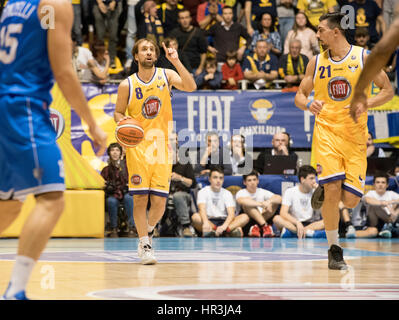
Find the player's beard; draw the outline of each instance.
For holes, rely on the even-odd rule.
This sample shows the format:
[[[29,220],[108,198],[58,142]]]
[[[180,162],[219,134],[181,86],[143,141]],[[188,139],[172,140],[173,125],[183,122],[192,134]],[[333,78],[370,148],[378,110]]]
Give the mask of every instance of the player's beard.
[[[152,60],[152,61],[143,60],[145,61],[141,62],[140,61],[140,66],[145,69],[152,69],[154,67],[155,63],[156,62]]]
[[[329,47],[326,43],[325,43],[319,40],[319,44],[320,44],[323,50],[324,51],[330,48]]]

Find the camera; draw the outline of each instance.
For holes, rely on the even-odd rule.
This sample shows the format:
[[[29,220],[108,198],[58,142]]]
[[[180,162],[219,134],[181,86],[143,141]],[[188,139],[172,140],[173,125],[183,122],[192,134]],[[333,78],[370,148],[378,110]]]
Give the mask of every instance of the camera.
[[[114,194],[116,189],[115,186],[110,183],[106,183],[105,188],[105,193],[108,194]]]

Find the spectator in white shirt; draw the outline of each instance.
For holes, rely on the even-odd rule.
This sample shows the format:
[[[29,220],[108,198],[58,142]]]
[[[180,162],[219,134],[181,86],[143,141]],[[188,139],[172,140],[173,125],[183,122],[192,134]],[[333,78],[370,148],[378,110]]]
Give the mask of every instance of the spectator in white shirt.
[[[273,232],[271,224],[272,223],[272,219],[282,201],[281,196],[264,189],[258,188],[259,180],[259,172],[253,171],[247,175],[243,175],[243,184],[247,187],[237,192],[236,199],[238,212],[244,212],[255,221],[255,224],[250,227],[248,235],[251,237],[259,237],[263,236],[264,238],[273,236]]]
[[[83,75],[83,80],[88,80],[94,83],[104,84],[108,81],[109,75],[110,57],[105,45],[103,41],[97,41],[93,44],[92,51],[94,60],[89,60],[88,65],[88,69],[85,69]]]
[[[374,176],[374,190],[369,191],[363,198],[363,202],[366,204],[367,212],[367,220],[365,229],[363,230],[356,231],[356,237],[365,237],[370,238],[378,236],[391,239],[392,235],[398,236],[399,226],[399,218],[398,220],[399,212],[399,194],[393,191],[387,191],[389,179],[388,175],[384,173],[379,173]]]
[[[224,180],[224,174],[222,169],[216,166],[210,169],[209,181],[210,185],[202,189],[198,192],[197,201],[199,212],[192,215],[192,223],[195,229],[203,234],[203,237],[227,236],[232,237],[243,237],[242,227],[246,225],[249,221],[247,214],[241,214],[235,217],[235,202],[233,196],[230,191],[222,187]]]
[[[80,80],[81,79],[83,78],[83,74],[85,69],[88,69],[89,62],[93,64],[95,63],[93,55],[91,51],[85,47],[79,46],[75,38],[73,38],[73,51],[72,60],[73,66]]]
[[[253,159],[249,152],[247,152],[246,148],[245,137],[240,134],[232,134],[229,146],[230,150],[230,160],[232,167],[232,175],[241,175],[248,174],[252,171],[253,167]]]
[[[281,238],[297,236],[300,239],[306,237],[325,237],[325,232],[315,232],[324,229],[324,224],[323,220],[319,220],[320,214],[312,209],[311,204],[311,198],[315,188],[317,187],[316,178],[316,170],[307,164],[299,168],[298,177],[300,183],[294,187],[287,189],[283,195],[282,204],[280,211],[280,215],[274,217],[273,222],[281,232]]]

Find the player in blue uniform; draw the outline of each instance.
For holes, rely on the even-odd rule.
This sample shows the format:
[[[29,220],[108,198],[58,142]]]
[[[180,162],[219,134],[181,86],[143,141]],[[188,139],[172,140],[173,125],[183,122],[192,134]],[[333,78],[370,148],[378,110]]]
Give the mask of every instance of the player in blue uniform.
[[[97,155],[103,154],[106,148],[106,135],[97,125],[91,113],[77,77],[71,65],[72,48],[71,33],[73,18],[72,6],[69,0],[10,0],[2,12],[0,20],[0,195],[0,234],[14,221],[21,209],[24,200],[28,194],[34,194],[36,198],[36,205],[26,221],[20,235],[18,252],[8,287],[3,297],[5,299],[25,299],[25,289],[35,263],[40,256],[64,207],[63,192],[65,188],[62,155],[56,143],[56,134],[49,117],[49,106],[52,99],[50,93],[55,78],[66,99],[74,108],[78,114],[87,124],[94,142],[99,148]]]

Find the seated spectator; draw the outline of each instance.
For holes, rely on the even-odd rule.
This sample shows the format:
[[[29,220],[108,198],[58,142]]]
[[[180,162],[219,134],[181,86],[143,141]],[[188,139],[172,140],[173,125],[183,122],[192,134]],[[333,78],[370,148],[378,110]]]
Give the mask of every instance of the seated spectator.
[[[88,66],[90,60],[91,65],[95,65],[95,63],[92,52],[88,49],[79,45],[74,37],[72,37],[73,43],[73,49],[72,62],[75,70],[79,78],[79,79],[83,79],[84,71],[84,70],[89,68]]]
[[[223,76],[221,72],[217,71],[217,64],[216,60],[211,58],[212,59],[207,59],[205,63],[205,71],[204,71],[200,74],[196,76],[195,77],[195,81],[199,90],[211,89],[212,90],[218,89],[221,87]]]
[[[196,19],[201,29],[206,30],[207,30],[213,25],[218,22],[222,22],[223,21],[222,16],[222,12],[223,4],[218,0],[208,0],[210,1],[206,1],[198,6],[197,11],[197,19]]]
[[[335,8],[337,4],[336,0],[324,0],[320,1],[312,0],[298,0],[297,7],[299,11],[304,13],[308,17],[310,22],[314,28],[317,28],[319,23],[319,19],[323,14],[335,12]],[[350,0],[348,1],[354,1]]]
[[[297,39],[301,41],[301,54],[306,55],[310,62],[312,57],[320,52],[320,49],[314,28],[309,21],[307,17],[303,12],[296,13],[295,21],[293,29],[289,31],[285,39],[284,46],[284,54],[289,54],[289,45],[291,40]]]
[[[191,228],[190,209],[193,205],[190,190],[196,186],[196,181],[193,168],[190,162],[183,164],[180,161],[177,134],[173,133],[169,135],[169,140],[171,143],[173,151],[173,163],[171,181],[169,194],[172,198],[176,214],[181,227],[182,227],[182,235],[185,237],[193,237],[193,231]]]
[[[298,177],[300,183],[294,187],[288,188],[285,192],[282,199],[282,203],[280,211],[280,215],[276,215],[273,219],[273,222],[281,232],[281,238],[296,237],[299,239],[307,237],[324,238],[326,237],[324,229],[324,221],[320,219],[320,213],[313,210],[311,204],[311,198],[316,187],[317,187],[316,178],[316,170],[311,166],[305,165],[299,168]]]
[[[191,73],[192,73],[192,69],[190,63],[190,62],[186,54],[180,50],[179,49],[179,45],[177,39],[175,38],[167,37],[169,38],[165,38],[164,42],[166,47],[169,48],[174,48],[178,53],[179,60],[180,60],[187,70]],[[177,71],[176,69],[173,65],[165,56],[165,54],[162,54],[159,58],[156,65],[160,67],[165,68],[171,69]]]
[[[94,1],[93,8],[93,13],[95,21],[95,28],[96,32],[97,40],[104,42],[104,38],[107,31],[108,31],[109,38],[108,49],[110,57],[110,67],[113,68],[116,66],[115,61],[117,54],[118,35],[119,17],[122,11],[122,1],[116,0],[98,0]]]
[[[158,5],[157,8],[158,9],[157,14],[158,17],[161,21],[164,31],[165,36],[168,36],[171,31],[175,28],[179,26],[178,23],[178,11],[183,9],[184,7],[182,4],[178,3],[178,0],[166,0],[163,3]]]
[[[273,236],[272,219],[282,201],[281,196],[264,189],[258,188],[259,180],[259,172],[253,171],[247,175],[243,175],[243,184],[247,187],[237,192],[236,199],[238,210],[236,211],[246,213],[249,217],[253,219],[255,223],[250,227],[248,236],[253,237],[263,237],[265,238]]]
[[[245,0],[245,16],[247,31],[252,37],[256,28],[264,13],[269,13],[273,17],[277,17],[277,6],[275,0],[269,0],[266,2],[262,0]]]
[[[179,48],[181,48],[181,52],[184,52],[188,57],[192,68],[195,75],[198,75],[203,72],[205,65],[207,49],[208,44],[205,36],[202,30],[198,28],[193,26],[191,22],[192,21],[189,10],[184,9],[178,12],[178,19],[179,27],[174,29],[169,36],[174,37],[178,40]]]
[[[236,51],[227,51],[226,56],[226,62],[222,66],[221,70],[223,78],[222,79],[222,89],[235,90],[239,89],[238,82],[239,81],[244,79],[244,77],[240,64],[238,63]]]
[[[352,219],[351,215],[353,211],[354,210],[345,207],[343,202],[341,201],[339,202],[340,222],[340,226],[342,225],[343,232],[340,231],[339,234],[344,233],[344,237],[347,238],[354,238],[356,235],[356,230],[352,223]],[[359,204],[362,205],[361,201]]]
[[[122,147],[117,143],[112,143],[108,146],[107,153],[109,157],[107,166],[102,169],[101,174],[106,183],[105,189],[106,197],[106,204],[110,219],[111,231],[110,237],[114,238],[118,237],[118,208],[120,204],[123,204],[128,218],[128,225],[129,229],[128,233],[128,237],[136,237],[137,235],[133,218],[133,197],[128,192],[128,174],[125,161],[121,160],[122,154]]]
[[[374,177],[373,181],[374,183],[374,190],[369,191],[362,199],[367,208],[367,218],[366,227],[362,230],[356,231],[356,238],[364,238],[362,237],[370,238],[379,236],[385,238],[390,238],[393,236],[399,236],[399,218],[398,220],[399,212],[399,194],[393,191],[388,191],[389,179],[388,175],[384,173],[377,173]]]
[[[199,212],[192,215],[192,224],[198,232],[202,232],[203,237],[218,237],[222,236],[233,237],[243,237],[242,227],[244,227],[249,221],[247,214],[241,214],[235,217],[235,202],[233,196],[230,191],[222,187],[224,180],[224,174],[222,169],[218,167],[213,167],[210,172],[209,179],[210,185],[200,190],[198,193],[197,201]]]
[[[397,162],[394,167],[393,172],[394,176],[397,177],[399,176],[399,162]]]
[[[295,5],[293,0],[278,0],[276,1],[277,7],[277,11],[279,22],[279,28],[281,39],[281,43],[284,44],[285,40],[286,37],[288,33],[293,27],[295,20],[295,13],[296,7],[295,7],[297,1],[295,1]]]
[[[197,27],[199,26],[197,20],[197,13],[198,7],[202,2],[203,4],[204,0],[182,0],[181,2],[186,10],[190,13],[192,24]]]
[[[244,78],[251,82],[256,89],[267,88],[271,88],[273,80],[277,79],[278,75],[278,62],[277,58],[273,54],[269,54],[270,50],[271,44],[267,43],[263,38],[256,43],[255,54],[251,56],[250,55],[246,57],[243,63]]]
[[[305,75],[307,65],[309,61],[306,55],[300,54],[301,48],[301,43],[299,39],[291,40],[290,45],[289,53],[281,56],[279,63],[279,74],[281,78],[285,80],[288,88],[294,87],[299,85]]]
[[[382,10],[374,0],[354,0],[352,1],[344,0],[342,5],[346,5],[352,7],[356,18],[355,25],[356,28],[363,27],[367,28],[370,36],[370,45],[373,46],[376,44],[385,32],[386,26],[383,16]],[[348,42],[354,45],[355,41],[355,29],[348,28],[347,33]]]
[[[386,156],[382,148],[375,147],[373,140],[374,138],[371,132],[369,132],[368,135],[368,139],[366,144],[367,146],[367,157],[375,157],[382,158],[386,157]]]
[[[142,13],[143,17],[139,21],[137,27],[137,39],[147,38],[151,39],[155,42],[162,48],[162,43],[164,40],[164,30],[161,22],[157,15],[157,7],[155,1],[151,0],[144,1],[142,8]]]
[[[266,156],[273,156],[277,155],[284,156],[289,156],[295,158],[297,161],[297,157],[296,153],[290,150],[290,137],[288,133],[284,132],[280,133],[276,133],[273,137],[272,142],[272,149],[267,149],[259,154],[257,159],[254,164],[254,169],[262,174],[264,168]]]
[[[99,41],[96,41],[93,46],[91,51],[94,59],[88,61],[88,69],[84,69],[83,72],[82,79],[96,83],[104,84],[108,81],[109,75],[110,57],[103,42]]]
[[[219,137],[218,133],[212,131],[207,133],[206,138],[207,143],[207,147],[201,149],[198,155],[197,164],[195,168],[196,174],[201,176],[210,174],[210,169],[216,165],[220,167],[223,171],[225,175],[232,175],[232,166],[230,162],[230,154],[229,150],[225,148],[220,146]]]
[[[247,174],[252,171],[253,167],[253,159],[251,155],[246,151],[245,138],[242,134],[235,134],[231,136],[230,147],[230,159],[232,167],[232,175],[240,175]]]
[[[271,14],[266,12],[262,14],[261,19],[258,23],[258,28],[253,32],[251,43],[249,47],[249,51],[248,54],[253,55],[257,42],[261,39],[265,40],[271,44],[270,50],[274,55],[279,56],[282,52],[282,46],[280,34],[277,31],[275,25],[275,20]]]
[[[213,40],[213,47],[208,45],[208,50],[215,54],[217,62],[222,62],[226,61],[226,55],[227,51],[232,50],[237,51],[237,58],[240,62],[242,59],[246,48],[245,46],[239,47],[240,37],[242,37],[249,43],[251,39],[243,25],[237,22],[233,22],[233,9],[229,6],[225,6],[222,10],[222,22],[215,23],[206,33],[206,35],[211,36]]]
[[[371,50],[371,48],[369,46],[370,37],[368,31],[368,29],[364,27],[360,27],[355,29],[355,45],[359,46],[367,50]]]

